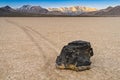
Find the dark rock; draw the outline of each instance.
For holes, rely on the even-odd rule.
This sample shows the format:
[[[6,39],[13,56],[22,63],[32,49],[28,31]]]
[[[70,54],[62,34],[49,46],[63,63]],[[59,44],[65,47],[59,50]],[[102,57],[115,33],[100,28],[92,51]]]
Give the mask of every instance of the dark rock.
[[[90,42],[83,41],[79,40],[80,41],[74,41],[67,44],[69,45],[64,46],[59,56],[57,57],[56,62],[56,67],[60,69],[68,69],[77,70],[75,71],[90,69],[91,62],[90,59],[92,55],[93,57],[93,49],[91,47]]]

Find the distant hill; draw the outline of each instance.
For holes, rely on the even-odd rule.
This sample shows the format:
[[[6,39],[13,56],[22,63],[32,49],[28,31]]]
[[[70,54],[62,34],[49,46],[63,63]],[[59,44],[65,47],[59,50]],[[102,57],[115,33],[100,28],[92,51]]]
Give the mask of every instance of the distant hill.
[[[6,7],[2,7],[1,6],[0,11],[11,12],[12,12],[16,11],[9,6],[4,6]]]
[[[81,14],[81,15],[88,16],[120,16],[120,6],[116,6],[114,7],[109,7],[105,9],[102,9],[97,11],[89,12]]]
[[[6,7],[1,7],[0,10],[0,16],[17,16],[22,15],[22,14],[18,12],[14,9],[9,6],[4,6]]]
[[[1,7],[0,10],[0,14],[1,18],[3,15],[3,17],[12,16],[19,17],[23,16],[24,18],[24,16],[28,17],[26,16],[31,17],[38,16],[42,17],[49,16],[54,16],[52,17],[57,16],[61,16],[65,17],[69,16],[67,17],[71,16],[76,17],[74,16],[79,17],[87,17],[91,16],[89,17],[94,16],[120,16],[120,6],[110,7],[109,7],[105,9],[98,10],[95,8],[82,7],[78,6],[71,7],[55,8],[48,8],[48,9],[40,7],[41,6],[22,5],[24,6],[21,7],[16,9],[12,8],[9,6]]]
[[[19,11],[17,12],[27,13],[40,14],[45,14],[49,11],[48,10],[39,6],[35,6],[27,5],[23,5],[23,6],[15,10]]]

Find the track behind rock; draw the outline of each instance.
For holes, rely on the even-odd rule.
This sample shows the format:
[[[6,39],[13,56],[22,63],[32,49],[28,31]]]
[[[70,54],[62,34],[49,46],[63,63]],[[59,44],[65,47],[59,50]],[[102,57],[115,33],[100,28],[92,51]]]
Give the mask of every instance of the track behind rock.
[[[45,66],[41,67],[41,71],[45,72],[45,75],[50,77],[48,78],[50,79],[56,79],[60,77],[63,78],[63,75],[62,77],[58,71],[56,71],[55,65],[55,61],[57,54],[59,53],[58,50],[54,44],[51,43],[54,43],[45,37],[40,33],[28,26],[21,25],[13,21],[7,20],[5,20],[5,21],[18,27],[22,30],[24,31],[24,32],[29,38],[33,43],[34,44],[35,44],[38,49],[38,50],[42,56],[41,58],[40,56],[42,63],[43,61],[44,65]],[[54,56],[55,54],[56,56]]]

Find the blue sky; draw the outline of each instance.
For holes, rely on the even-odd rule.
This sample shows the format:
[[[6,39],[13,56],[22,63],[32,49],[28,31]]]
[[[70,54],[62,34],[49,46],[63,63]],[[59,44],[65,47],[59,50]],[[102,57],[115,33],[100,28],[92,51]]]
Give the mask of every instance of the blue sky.
[[[16,7],[21,7],[21,6],[26,4],[35,5],[40,5],[42,7],[46,7],[44,8],[51,7],[62,7],[77,6],[81,6],[94,7],[99,9],[108,7],[109,6],[113,6],[120,5],[120,0],[0,0],[0,8],[1,6],[10,5],[11,7],[18,8]]]

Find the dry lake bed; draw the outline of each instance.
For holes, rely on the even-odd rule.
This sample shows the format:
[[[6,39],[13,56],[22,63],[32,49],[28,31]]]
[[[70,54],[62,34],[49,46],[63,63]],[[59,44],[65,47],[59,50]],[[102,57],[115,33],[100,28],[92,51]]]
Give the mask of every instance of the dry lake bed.
[[[120,80],[120,17],[67,17],[37,17],[29,17],[23,18],[25,17],[18,18],[20,17],[10,18],[6,17],[1,17],[0,20],[0,80]],[[92,69],[80,72],[79,72],[68,70],[60,70],[56,69],[55,64],[56,57],[59,55],[62,48],[65,45],[69,42],[73,41],[75,40],[81,40],[90,41],[92,46],[94,50],[94,55],[91,59],[92,63],[91,68]]]

